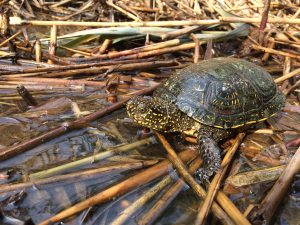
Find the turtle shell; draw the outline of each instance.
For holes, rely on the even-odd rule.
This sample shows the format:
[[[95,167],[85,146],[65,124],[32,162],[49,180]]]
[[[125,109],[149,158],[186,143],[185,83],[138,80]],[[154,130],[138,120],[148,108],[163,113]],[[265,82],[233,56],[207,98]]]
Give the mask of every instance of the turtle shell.
[[[183,112],[197,121],[204,124],[220,128],[234,128],[261,121],[271,117],[283,107],[285,99],[283,94],[279,91],[270,74],[260,67],[244,60],[232,58],[214,58],[216,59],[205,60],[187,67],[179,71],[173,75],[159,88],[155,91],[154,95],[165,100],[173,103]]]

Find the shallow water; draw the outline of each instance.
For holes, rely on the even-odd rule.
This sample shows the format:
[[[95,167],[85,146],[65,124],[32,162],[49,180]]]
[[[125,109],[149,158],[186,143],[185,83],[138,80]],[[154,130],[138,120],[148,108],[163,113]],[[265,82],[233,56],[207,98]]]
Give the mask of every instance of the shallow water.
[[[123,109],[90,124],[86,128],[70,132],[8,160],[1,162],[0,167],[0,184],[27,182],[30,174],[70,162],[88,156],[92,156],[97,153],[104,152],[113,146],[135,142],[144,136],[143,129],[129,121]],[[91,179],[73,180],[66,182],[57,182],[45,185],[33,185],[29,188],[0,194],[0,205],[5,216],[0,218],[0,224],[14,224],[4,222],[11,218],[16,218],[22,221],[27,221],[31,219],[34,223],[38,223],[75,204],[130,177],[144,169],[135,169],[125,172],[107,174],[103,176],[96,176]],[[62,111],[52,110],[52,115],[32,117],[27,117],[22,114],[15,116],[8,117],[6,108],[2,111],[3,115],[0,129],[5,130],[7,135],[0,138],[2,146],[8,145],[20,140],[27,140],[58,125],[64,120],[73,120],[74,116],[70,107],[61,107]],[[94,206],[65,221],[65,224],[110,224],[129,206],[137,199],[142,196],[162,179],[157,179],[147,184],[138,186],[133,190],[106,203]],[[187,185],[167,208],[154,224],[192,224],[195,219],[200,202],[198,198]],[[124,153],[119,154],[120,158],[113,161],[106,159],[96,162],[92,161],[87,165],[63,171],[63,174],[95,168],[101,168],[136,161],[156,159],[160,160],[166,157],[165,152],[159,144],[146,145]],[[260,202],[275,181],[271,181],[239,188],[234,192],[228,191],[232,200],[243,212],[250,203],[255,204]],[[260,149],[261,153],[284,163],[291,154],[284,156],[280,148],[270,135],[254,134],[248,134],[240,148],[245,149],[253,147]],[[296,225],[299,217],[299,188],[295,187],[286,198],[275,218],[276,224],[283,224]],[[128,219],[127,224],[136,224],[163,194],[168,192],[170,184]],[[168,135],[168,139],[178,151],[195,146],[188,143],[179,135]],[[237,154],[234,162],[240,164],[238,172],[252,171],[251,165],[244,158]],[[296,115],[286,115],[276,124],[280,127],[284,125],[286,127],[290,126]],[[88,105],[81,105],[81,109],[94,111],[104,101]],[[252,161],[253,166],[260,168],[271,167],[259,161]],[[299,182],[299,177],[295,179],[296,187]],[[287,140],[293,138],[293,135],[287,135]],[[293,122],[294,129],[300,126]],[[212,221],[214,217],[210,216],[208,221]],[[173,176],[174,181],[178,178]],[[225,142],[223,146],[229,145]]]

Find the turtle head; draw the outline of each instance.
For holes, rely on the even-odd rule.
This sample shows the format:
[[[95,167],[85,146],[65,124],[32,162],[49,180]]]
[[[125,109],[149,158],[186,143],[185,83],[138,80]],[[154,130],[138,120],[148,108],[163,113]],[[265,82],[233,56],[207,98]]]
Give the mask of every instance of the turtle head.
[[[130,100],[127,104],[127,112],[130,118],[131,118],[136,122],[141,125],[152,129],[160,131],[169,132],[173,130],[172,124],[174,124],[172,118],[176,115],[176,111],[180,112],[175,106],[159,98],[155,97],[151,97],[147,96],[143,97],[138,96]]]

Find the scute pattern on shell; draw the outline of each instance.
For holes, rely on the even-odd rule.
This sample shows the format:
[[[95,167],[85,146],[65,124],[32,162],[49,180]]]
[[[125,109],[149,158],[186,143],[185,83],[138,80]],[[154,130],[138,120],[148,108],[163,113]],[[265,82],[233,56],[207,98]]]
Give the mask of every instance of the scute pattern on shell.
[[[173,103],[182,111],[199,122],[207,125],[222,128],[234,128],[248,124],[255,123],[268,118],[281,109],[284,103],[284,95],[278,91],[277,87],[269,73],[254,64],[241,59],[229,58],[214,58],[216,59],[205,60],[197,64],[194,64],[179,71],[167,80],[164,85],[157,90],[154,95]]]

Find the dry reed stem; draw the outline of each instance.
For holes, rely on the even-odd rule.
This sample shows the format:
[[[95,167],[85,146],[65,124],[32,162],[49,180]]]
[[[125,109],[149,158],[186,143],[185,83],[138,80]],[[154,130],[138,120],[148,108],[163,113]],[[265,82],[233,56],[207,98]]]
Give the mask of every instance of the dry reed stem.
[[[40,40],[36,40],[35,45],[35,52],[36,62],[41,62],[42,58],[42,48]]]
[[[56,49],[57,43],[57,26],[55,25],[53,25],[51,29],[50,36],[49,47],[48,54],[54,56],[55,56]],[[54,64],[54,62],[50,59],[48,59],[48,64]]]
[[[95,205],[103,203],[122,195],[136,188],[137,187],[147,183],[169,172],[169,167],[170,169],[171,163],[167,160],[165,160],[160,163],[145,170],[119,183],[118,183],[111,187],[83,201],[74,205],[69,208],[62,211],[54,216],[39,223],[39,225],[46,225],[61,221],[69,217]],[[181,160],[185,162],[189,161],[196,157],[195,152],[191,151],[185,151],[179,154]]]
[[[265,52],[262,58],[262,62],[266,62],[269,58],[270,54],[270,52]],[[269,49],[273,49],[275,46],[275,41],[274,43],[273,41],[269,43],[268,46]]]
[[[206,194],[205,190],[197,183],[191,175],[187,172],[185,167],[181,161],[178,158],[176,153],[171,146],[167,141],[164,136],[159,133],[155,131],[156,132],[154,132],[165,149],[168,153],[168,157],[178,172],[187,183],[192,187],[195,192],[201,199],[205,198]],[[213,202],[212,206],[212,210],[216,216],[220,219],[220,217],[219,213],[223,213],[220,215],[224,215],[223,210],[227,213],[230,218],[237,224],[250,224],[248,221],[224,193],[220,190],[217,195],[217,201],[223,209],[222,211],[219,211],[219,207],[217,203]],[[225,222],[224,219],[223,222]],[[224,216],[223,219],[225,218]],[[225,221],[228,222],[230,221]]]
[[[262,14],[261,23],[260,21],[259,31],[265,31],[263,30],[267,27],[266,26],[268,20],[269,12],[270,8],[271,0],[266,0],[264,3],[264,8]],[[263,41],[259,42],[261,44],[262,42]]]
[[[0,75],[6,75],[17,74],[15,73],[22,75],[22,74],[33,73],[47,72],[60,71],[75,69],[90,68],[90,67],[103,66],[113,65],[124,64],[128,64],[141,62],[145,62],[147,60],[113,60],[111,61],[105,61],[93,63],[88,63],[76,65],[69,65],[63,66],[57,65],[49,67],[39,68],[32,68],[28,69],[18,68],[17,70],[1,71],[0,70]],[[0,69],[2,69],[1,66]]]
[[[193,40],[195,43],[194,53],[193,58],[193,63],[197,63],[199,62],[200,52],[200,42],[198,38],[195,38],[197,37],[193,34],[191,34],[191,36]]]
[[[192,8],[188,5],[183,2],[185,1],[177,0],[173,0],[177,3],[182,7],[188,10],[189,12],[190,10],[192,14],[197,14],[202,16],[204,15],[200,12],[202,11],[196,10],[195,9],[195,8],[194,9]],[[196,1],[194,7],[195,7],[195,6],[197,2]]]
[[[131,8],[138,11],[151,13],[155,13],[159,11],[157,8],[149,8],[145,7],[131,6]]]
[[[253,9],[264,8],[264,5],[262,4],[257,4],[253,5],[248,5],[237,7],[229,8],[231,9],[225,9],[230,12],[231,11],[240,11],[246,9]],[[272,7],[276,7],[280,6],[280,3],[275,2],[271,2],[270,6]]]
[[[132,8],[133,7],[126,5],[128,4],[121,2],[123,1],[117,1],[117,3],[116,1],[117,5],[121,7],[125,10],[126,10],[134,15],[140,20],[137,21],[142,21],[142,19],[138,12]]]
[[[153,187],[149,190],[142,195],[144,196],[142,196],[134,202],[119,215],[111,224],[112,225],[121,225],[125,223],[132,215],[142,207],[152,198],[165,187],[173,182],[174,179],[173,179],[171,175],[167,175],[166,177]],[[198,156],[197,159],[194,160],[189,167],[190,167],[189,171],[193,174],[196,170],[200,166],[202,162]]]
[[[57,3],[51,5],[51,7],[58,7],[63,5],[64,4],[68,4],[66,3],[73,1],[71,0],[62,0]]]
[[[1,43],[0,42],[0,47],[4,46],[6,44],[10,41],[14,39],[21,34],[22,34],[22,30],[19,30],[19,31],[15,33],[15,34],[10,37],[6,39]]]
[[[202,25],[208,25],[221,24],[220,20],[216,19],[185,21],[158,21],[136,22],[87,22],[65,21],[50,21],[28,20],[23,20],[19,17],[10,17],[10,25],[24,25],[26,24],[34,26],[50,26],[54,25],[61,26],[78,26],[83,27],[81,26],[103,27],[154,27],[177,26],[181,26]]]
[[[253,204],[249,204],[247,208],[245,210],[243,214],[245,217],[249,217],[248,216],[252,210],[257,206]]]
[[[74,86],[68,87],[63,86],[65,85],[53,85],[55,84],[49,85],[42,85],[26,82],[22,84],[26,86],[26,89],[30,90],[32,95],[52,93],[61,92],[71,91],[76,92],[76,91],[81,92],[85,90],[83,86],[81,85]],[[14,89],[15,91],[16,87],[21,83],[19,82],[9,82],[2,81],[0,85],[0,89]],[[19,97],[14,94],[7,94],[1,95],[0,93],[0,97],[8,98],[11,97]],[[102,94],[106,96],[109,94]],[[50,98],[53,96],[46,96]]]
[[[119,214],[115,220],[110,223],[110,225],[121,225],[125,223],[134,213],[140,209],[157,194],[161,191],[166,187],[171,184],[173,180],[171,176],[169,175],[168,175],[165,177],[158,183],[150,189],[143,193],[143,195],[138,199],[130,204],[130,206],[128,207]]]
[[[61,26],[78,26],[107,27],[163,27],[182,26],[205,25],[225,24],[232,23],[260,23],[262,18],[249,18],[227,17],[221,17],[218,19],[196,20],[191,20],[177,21],[179,20],[171,21],[158,21],[136,22],[87,22],[65,21],[50,21],[28,20],[23,20],[19,17],[10,17],[10,25],[21,25],[44,26],[54,26],[52,25]],[[267,23],[284,24],[300,24],[300,19],[278,18],[269,18]]]
[[[18,84],[21,82],[25,85],[26,83],[26,86],[31,86],[31,88],[33,88],[32,86],[36,84],[44,83],[50,85],[49,87],[53,88],[53,85],[62,86],[62,85],[67,87],[61,87],[66,89],[67,90],[74,89],[74,90],[79,89],[83,90],[84,86],[88,86],[95,87],[101,89],[105,88],[106,82],[102,81],[89,81],[80,79],[76,80],[70,80],[51,78],[35,78],[29,77],[31,78],[15,77],[4,77],[3,76],[2,81],[14,84]],[[135,78],[132,78],[133,81],[136,82],[136,85],[129,85],[131,86],[126,85],[127,89],[131,87],[138,89],[142,89],[145,85],[146,84],[150,86],[150,85],[154,85],[158,84],[158,83],[154,81],[144,82],[139,82],[141,81]],[[125,96],[130,96],[136,94],[138,94],[140,90],[135,91],[128,93],[128,90],[126,90]],[[122,87],[122,84],[120,84],[119,87]],[[1,83],[1,79],[0,77],[0,81]]]
[[[63,46],[58,46],[58,48],[60,48],[70,52],[80,54],[84,56],[91,56],[95,55],[95,54],[87,52],[81,51],[82,50],[78,50],[71,48],[70,48]]]
[[[134,20],[135,21],[141,21],[140,18],[139,18],[133,14],[116,5],[114,4],[112,0],[107,0],[106,3],[108,5],[114,8],[118,11],[122,13],[128,17]]]
[[[17,191],[27,189],[36,186],[40,189],[40,186],[46,187],[52,185],[58,185],[61,183],[79,182],[101,176],[107,176],[120,173],[126,171],[136,169],[140,169],[146,167],[151,166],[157,163],[157,160],[149,160],[147,161],[135,162],[118,165],[110,166],[101,168],[85,170],[52,177],[47,178],[43,178],[35,181],[27,182],[12,184],[6,184],[0,185],[0,193],[4,193],[13,191]]]
[[[261,50],[265,52],[267,52],[272,54],[281,55],[287,57],[294,58],[299,60],[300,59],[300,55],[297,55],[290,53],[277,50],[276,50],[269,48],[264,47],[257,45],[254,44],[253,46],[252,44],[252,48],[256,50]]]
[[[245,135],[245,133],[240,133],[235,139],[235,140],[232,146],[228,151],[225,156],[221,164],[221,170],[217,172],[212,181],[209,187],[207,194],[203,203],[199,208],[198,211],[197,219],[196,220],[195,225],[201,225],[205,223],[208,214],[215,197],[220,187],[221,182],[225,174],[230,163],[231,162],[236,151],[240,145]]]
[[[212,58],[213,54],[213,44],[212,40],[208,40],[206,46],[206,50],[204,54],[204,60],[207,60]]]
[[[275,133],[275,131],[271,129],[266,129],[268,128],[264,129],[260,129],[251,131],[250,132],[258,134],[264,134],[271,135]],[[249,130],[248,131],[249,133]]]
[[[186,184],[185,183],[182,179],[178,179],[161,197],[148,211],[148,212],[143,215],[141,219],[138,220],[138,225],[148,225],[153,224],[153,223],[164,211],[169,205],[176,197],[179,194]],[[202,160],[198,157],[197,157],[188,169],[189,173],[194,174],[197,169],[201,166],[202,162]]]
[[[99,49],[99,54],[104,54],[105,52],[111,44],[112,43],[112,39],[105,39],[102,44],[100,48]]]
[[[155,61],[145,62],[126,64],[121,64],[114,66],[105,66],[89,68],[80,69],[61,72],[54,72],[42,75],[40,76],[47,77],[62,77],[78,75],[82,75],[86,74],[87,75],[96,74],[100,74],[105,71],[109,70],[118,71],[145,69],[155,68],[173,65],[177,63],[173,60],[168,60],[170,61]]]
[[[276,82],[274,83],[279,83],[292,77],[296,76],[300,74],[300,68],[294,70],[293,71],[282,76],[274,80]]]
[[[296,40],[297,41],[292,41],[288,39],[289,40],[284,39],[280,37],[276,38],[275,36],[275,38],[271,38],[269,39],[275,42],[275,43],[284,44],[290,44],[292,46],[300,46],[300,41]]]
[[[119,153],[129,151],[136,148],[153,143],[153,138],[149,138],[143,139],[132,143],[120,146],[116,146],[112,148],[107,150],[78,160],[48,169],[34,173],[29,175],[30,180],[35,180],[44,178],[52,176],[78,167],[88,165],[92,163],[100,161],[113,156]]]
[[[222,17],[218,19],[221,21],[219,22],[234,23],[259,23],[261,22],[261,18],[260,17],[256,18],[248,18],[230,17]],[[281,18],[268,18],[268,23],[277,24],[300,24],[300,19]]]
[[[95,56],[83,59],[81,60],[85,62],[100,59],[111,59],[118,58],[124,56],[130,55],[138,53],[151,51],[154,50],[162,49],[173,46],[176,46],[180,44],[180,40],[178,39],[175,39],[167,41],[161,42],[160,42],[148,45],[141,47],[136,48],[122,51],[116,52],[109,52],[109,53],[97,56]]]
[[[105,82],[103,81],[90,81],[78,79],[79,80],[73,80],[69,79],[67,80],[63,79],[49,78],[44,78],[28,77],[30,78],[24,77],[12,77],[6,76],[8,77],[4,77],[0,78],[0,81],[12,81],[32,83],[43,83],[57,85],[74,86],[79,85],[83,85],[99,87],[103,87],[105,86]]]
[[[258,218],[259,221],[261,217],[262,216],[264,220],[264,223],[269,224],[270,224],[272,218],[277,208],[282,200],[285,196],[295,175],[300,171],[300,148],[298,148],[298,149],[292,158],[279,178],[265,197],[259,206],[259,208],[253,213],[251,217],[254,218]]]
[[[200,27],[202,26],[190,26],[192,27],[188,27],[173,31],[166,33],[161,35],[161,39],[164,40],[175,38],[179,36],[180,36],[192,33],[197,31],[202,28]]]
[[[265,0],[264,3],[264,8],[262,14],[261,21],[259,26],[258,35],[258,43],[261,44],[264,42],[265,33],[263,31],[265,30],[267,23],[269,15],[270,6],[271,0]]]
[[[166,48],[160,49],[144,52],[134,54],[122,57],[120,58],[123,59],[140,59],[142,58],[155,56],[160,55],[167,53],[169,53],[181,51],[185,50],[192,49],[196,46],[195,42],[191,42],[193,43],[187,43],[172,47],[168,47]]]

